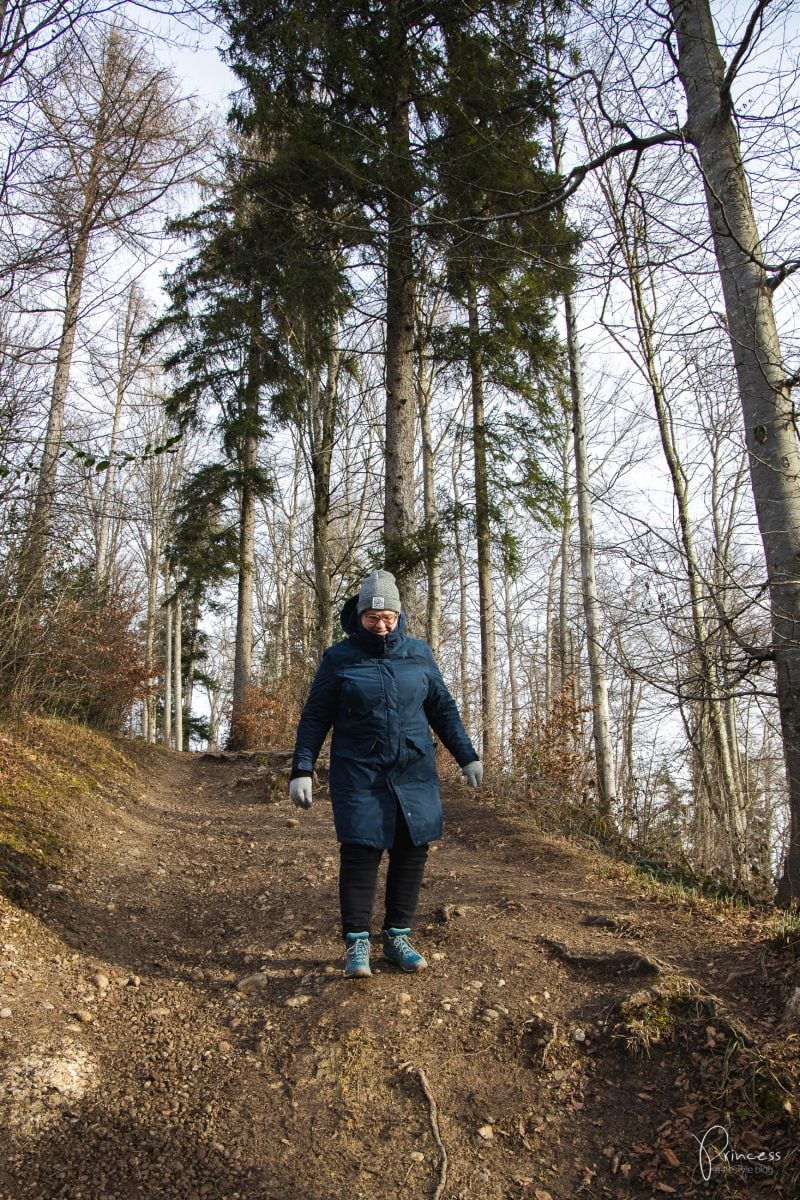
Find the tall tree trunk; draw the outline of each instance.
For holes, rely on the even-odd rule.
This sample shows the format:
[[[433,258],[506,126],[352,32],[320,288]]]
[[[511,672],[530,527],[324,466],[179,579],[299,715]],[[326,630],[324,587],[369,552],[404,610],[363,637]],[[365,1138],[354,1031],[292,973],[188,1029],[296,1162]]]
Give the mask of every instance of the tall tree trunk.
[[[58,463],[62,447],[64,416],[88,256],[100,199],[100,173],[109,116],[109,88],[113,59],[110,42],[104,65],[103,105],[97,115],[92,145],[83,193],[81,214],[74,229],[74,241],[64,286],[65,304],[54,373],[45,442],[39,467],[33,515],[22,550],[20,577],[21,588],[34,604],[37,600],[44,572],[57,486]]]
[[[718,773],[718,787],[724,810],[722,816],[728,831],[730,860],[737,882],[746,884],[749,879],[745,812],[738,778],[735,770],[723,712],[717,666],[710,648],[703,596],[702,573],[695,545],[689,506],[687,480],[672,434],[672,422],[656,359],[653,341],[652,320],[643,296],[641,281],[637,265],[629,260],[628,267],[635,317],[648,380],[654,402],[661,441],[673,486],[690,596],[695,652],[699,666],[698,679],[712,740]],[[713,785],[708,798],[713,802]]]
[[[417,375],[418,402],[422,447],[424,523],[427,535],[426,558],[427,592],[425,634],[435,657],[439,656],[441,636],[441,569],[437,534],[437,516],[435,492],[435,458],[431,428],[430,413],[431,379],[420,352]]]
[[[387,159],[389,163],[386,196],[387,221],[386,320],[386,348],[385,352],[386,406],[384,537],[386,549],[386,566],[397,576],[404,605],[413,610],[412,582],[416,566],[411,542],[416,531],[414,495],[414,476],[416,413],[414,386],[414,308],[415,286],[412,234],[413,224],[413,166],[410,139],[410,68],[400,0],[389,0],[389,20],[397,56],[395,65],[395,102],[387,125]]]
[[[190,622],[190,637],[186,665],[186,686],[184,704],[187,720],[191,720],[193,701],[201,610],[201,603],[200,590],[196,589],[192,597],[192,602]]]
[[[136,285],[132,284],[129,290],[123,332],[115,396],[115,403],[109,452],[102,493],[101,510],[96,548],[95,569],[96,577],[101,584],[107,582],[109,575],[109,535],[114,487],[116,472],[115,456],[124,401],[129,382],[130,356],[134,332],[139,312],[140,292]]]
[[[562,444],[562,478],[563,516],[561,528],[558,621],[558,644],[560,675],[560,691],[564,690],[574,670],[570,649],[568,604],[569,586],[570,545],[572,525],[572,518],[570,496],[570,470],[568,440],[565,434]]]
[[[627,688],[623,696],[623,703],[621,717],[621,740],[619,773],[622,806],[620,829],[622,837],[627,840],[631,838],[636,816],[636,768],[634,758],[634,735],[636,720],[641,694],[641,685],[637,688],[636,678],[632,671],[627,674]]]
[[[339,359],[339,347],[334,342],[329,350],[325,388],[321,390],[316,380],[312,390],[313,402],[310,406],[311,427],[311,463],[313,487],[312,531],[316,605],[316,649],[320,658],[330,642],[332,622],[331,572],[328,547],[328,529],[330,506],[331,469],[338,387]]]
[[[164,704],[162,726],[162,740],[164,745],[168,747],[172,746],[172,721],[173,699],[172,691],[173,671],[172,663],[173,647],[173,611],[172,604],[168,601],[164,606],[165,629],[164,636]],[[165,574],[165,592],[168,592],[169,580]]]
[[[490,508],[487,443],[485,421],[482,354],[480,340],[477,287],[471,279],[468,290],[469,356],[473,421],[474,486],[480,618],[482,723],[482,753],[485,760],[491,762],[497,754],[496,650],[491,553]]]
[[[244,425],[241,470],[238,586],[237,593],[237,615],[231,724],[229,744],[232,749],[250,749],[253,736],[245,720],[248,692],[252,682],[253,636],[253,597],[255,564],[256,486],[255,482],[259,444],[260,352],[262,290],[257,287],[253,295],[248,367],[244,398]]]
[[[572,418],[582,582],[582,594],[587,633],[587,648],[592,698],[592,726],[597,779],[598,815],[606,822],[611,820],[616,793],[608,695],[600,609],[596,583],[594,534],[586,435],[581,355],[573,297],[565,293],[564,300],[572,409]]]
[[[797,565],[800,542],[800,457],[793,409],[773,309],[772,288],[766,271],[730,99],[730,85],[719,49],[708,0],[668,0],[677,36],[679,73],[687,99],[687,138],[698,152],[741,399],[755,505],[767,564],[779,707],[789,794],[790,821],[789,840],[777,897],[783,904],[800,897],[800,642],[797,623],[800,610],[800,572]]]
[[[556,570],[562,557],[560,549],[553,557],[548,575],[548,584],[546,597],[545,662],[545,685],[544,706],[545,720],[549,717],[555,696],[554,631],[554,601]]]
[[[461,502],[458,478],[458,465],[454,460],[452,470],[452,480],[454,503],[454,545],[458,570],[459,592],[459,662],[460,706],[462,718],[466,728],[470,730],[472,710],[469,676],[469,632],[468,627],[466,555],[461,530]]]
[[[157,679],[154,655],[156,625],[158,609],[158,576],[160,561],[160,534],[155,519],[151,531],[151,544],[146,557],[147,567],[147,597],[145,643],[145,660],[148,684],[148,691],[144,703],[144,712],[143,735],[146,741],[154,743],[156,739],[156,697],[153,690]]]
[[[634,189],[628,194],[624,210],[612,185],[602,184],[615,226],[625,265],[643,371],[653,399],[663,451],[672,482],[689,594],[693,637],[692,648],[697,667],[687,681],[691,702],[701,702],[702,717],[695,720],[683,713],[684,722],[691,744],[709,732],[711,744],[708,753],[702,742],[699,757],[709,801],[728,836],[727,864],[736,881],[746,887],[750,877],[745,804],[734,752],[729,741],[724,709],[724,695],[717,654],[709,631],[706,611],[707,599],[689,508],[688,482],[673,434],[673,418],[661,377],[656,349],[656,315],[647,294],[653,290],[648,275],[642,271],[641,262],[649,259],[647,208]]]
[[[183,750],[183,733],[182,640],[182,602],[181,595],[177,591],[174,602],[174,613],[173,624],[174,640],[173,661],[175,728],[175,748],[178,752]]]
[[[22,551],[20,577],[21,587],[35,604],[41,586],[56,496],[58,465],[62,447],[64,415],[79,315],[80,302],[91,235],[91,225],[87,222],[79,233],[66,286],[66,301],[56,360],[45,441],[39,468],[33,515]]]
[[[514,748],[518,745],[521,734],[521,703],[516,656],[516,642],[514,622],[514,606],[511,592],[512,580],[510,572],[506,571],[504,579],[504,614],[505,620],[509,678],[511,726],[510,736],[511,750],[508,756],[509,766],[513,760]]]

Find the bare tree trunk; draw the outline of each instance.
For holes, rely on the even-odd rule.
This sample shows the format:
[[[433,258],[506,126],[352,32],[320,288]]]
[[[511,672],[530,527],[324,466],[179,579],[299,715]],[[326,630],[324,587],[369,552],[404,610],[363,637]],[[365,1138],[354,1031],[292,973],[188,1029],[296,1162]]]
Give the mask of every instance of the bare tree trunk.
[[[656,362],[650,318],[645,304],[638,272],[634,264],[631,277],[634,308],[649,381],[654,400],[662,444],[673,485],[689,586],[696,652],[699,663],[703,705],[712,739],[718,771],[719,790],[724,807],[724,818],[730,840],[729,856],[737,881],[746,884],[749,879],[746,820],[740,782],[736,773],[724,717],[717,665],[710,647],[702,590],[702,574],[695,546],[689,508],[686,475],[679,458],[672,434],[672,423]],[[708,799],[713,803],[713,788]]]
[[[242,725],[242,718],[246,711],[248,691],[252,682],[253,630],[254,539],[255,531],[255,498],[251,484],[243,479],[240,506],[240,539],[237,599],[237,615],[231,731],[229,744],[232,749],[250,749],[250,737]],[[254,461],[257,450],[257,439],[246,436],[245,461]]]
[[[728,329],[738,378],[755,505],[767,563],[780,716],[789,792],[790,834],[777,897],[783,904],[800,897],[800,642],[797,625],[800,608],[800,577],[796,558],[800,539],[800,457],[793,408],[773,310],[773,286],[766,270],[731,105],[732,74],[727,73],[719,50],[708,0],[669,0],[678,45],[678,69],[687,99],[687,139],[697,150],[705,184],[706,200],[724,297]]]
[[[115,456],[124,401],[129,382],[130,360],[131,347],[140,310],[141,294],[137,286],[133,283],[129,290],[120,351],[113,420],[108,459],[103,486],[100,517],[95,558],[95,573],[99,581],[106,582],[109,576],[109,534],[116,469]]]
[[[412,236],[413,220],[413,167],[410,140],[410,94],[408,49],[398,0],[389,0],[389,16],[397,57],[394,67],[395,101],[387,126],[387,157],[390,164],[386,200],[388,231],[386,283],[387,293],[385,370],[387,399],[386,406],[384,534],[387,568],[396,575],[405,607],[413,610],[412,587],[413,570],[408,570],[411,541],[416,530],[414,495],[414,473],[416,418],[414,383],[414,308],[415,286]]]
[[[565,432],[562,444],[562,478],[563,516],[561,529],[558,622],[558,646],[560,673],[560,688],[563,692],[574,669],[570,654],[568,600],[570,545],[572,525],[568,440]]]
[[[702,571],[695,544],[689,505],[688,483],[674,437],[672,415],[661,377],[656,349],[656,318],[653,305],[647,298],[653,286],[648,274],[643,277],[641,262],[649,259],[647,207],[634,188],[630,190],[623,209],[612,185],[604,181],[603,189],[615,227],[625,265],[643,371],[654,403],[661,442],[672,483],[689,594],[693,636],[693,651],[698,667],[692,678],[686,681],[690,690],[690,701],[701,703],[703,715],[701,720],[683,719],[691,744],[707,730],[711,736],[712,754],[707,756],[701,747],[700,756],[710,804],[727,832],[728,842],[727,853],[729,869],[738,883],[746,886],[751,876],[747,844],[747,819],[742,788],[725,720],[719,665],[709,633]]]
[[[621,727],[622,741],[619,771],[622,806],[620,829],[623,838],[631,839],[635,816],[636,786],[636,771],[634,759],[634,733],[637,713],[641,696],[641,684],[637,693],[636,677],[630,672],[621,717]]]
[[[496,647],[493,594],[488,466],[484,403],[483,368],[480,338],[477,287],[472,279],[468,288],[469,354],[473,421],[473,435],[475,510],[480,618],[482,723],[482,753],[484,760],[491,762],[497,754],[497,710]]]
[[[548,584],[546,602],[545,659],[545,720],[550,714],[554,698],[554,640],[554,599],[556,570],[562,557],[560,549],[553,558],[548,576]]]
[[[173,641],[173,611],[171,601],[164,604],[165,627],[164,642],[164,704],[162,726],[162,740],[164,745],[168,747],[172,746],[172,711],[173,703],[172,688],[173,672],[172,663]],[[165,576],[165,591],[168,591],[168,577]]]
[[[157,674],[154,661],[155,632],[158,608],[158,576],[160,561],[160,539],[158,530],[154,521],[152,530],[150,551],[147,556],[147,598],[145,644],[145,659],[149,691],[145,698],[143,712],[145,716],[142,734],[147,742],[154,743],[156,739],[156,697],[152,690],[154,686]]]
[[[582,367],[573,298],[565,293],[564,300],[569,365],[581,564],[583,605],[587,631],[587,647],[592,697],[592,722],[598,798],[598,815],[606,822],[611,821],[616,792],[610,725],[610,718],[600,609],[597,591],[593,521],[586,437]]]
[[[316,624],[316,650],[320,658],[330,643],[332,624],[331,572],[328,547],[331,469],[338,389],[339,349],[334,342],[329,350],[325,388],[321,390],[316,379],[309,382],[310,398],[309,409],[313,503],[312,518],[314,573],[317,615]]]
[[[457,464],[453,461],[452,478],[455,514],[454,515],[454,544],[458,569],[459,593],[459,660],[460,706],[462,718],[466,727],[471,728],[471,696],[469,682],[469,648],[467,598],[467,579],[465,551],[461,531],[461,504]]]
[[[710,651],[702,590],[702,575],[696,550],[689,508],[686,476],[673,439],[671,418],[656,361],[652,338],[651,320],[644,299],[637,265],[629,262],[628,266],[635,314],[648,379],[655,406],[661,441],[673,485],[690,595],[695,648],[699,666],[699,681],[719,772],[719,786],[730,843],[730,861],[737,881],[745,885],[749,879],[746,820],[739,781],[735,771],[721,704],[721,691],[716,664]],[[708,797],[713,802],[713,789]]]
[[[297,577],[287,571],[281,592],[280,621],[280,647],[281,675],[288,675],[292,667],[293,655],[290,634],[290,625],[292,614],[292,606],[297,590]],[[300,477],[299,455],[295,458],[291,505],[288,517],[287,544],[290,548],[295,545],[298,516],[300,509]],[[303,588],[301,626],[304,646],[309,635],[306,624],[306,596]],[[276,589],[280,582],[276,578]]]
[[[513,763],[513,756],[514,748],[518,745],[521,734],[521,705],[516,656],[516,640],[514,624],[514,607],[511,593],[512,583],[511,574],[507,571],[504,580],[504,611],[508,660],[511,724],[511,749],[508,757],[509,763]]]
[[[188,649],[186,668],[186,686],[184,703],[187,721],[191,719],[193,704],[193,700],[201,609],[201,603],[199,591],[195,591],[192,600],[190,627],[190,643]]]
[[[65,306],[56,360],[45,441],[39,468],[33,515],[22,550],[20,578],[22,587],[32,601],[36,602],[44,572],[57,486],[58,463],[62,447],[64,416],[86,267],[100,196],[100,174],[111,101],[109,86],[112,70],[112,45],[109,41],[103,69],[102,103],[96,117],[91,149],[83,191],[81,214],[74,229],[75,237],[64,285]]]
[[[437,660],[440,652],[441,630],[441,568],[438,547],[433,544],[437,520],[435,493],[435,461],[430,418],[430,399],[431,385],[430,374],[425,371],[424,362],[420,353],[418,373],[418,404],[422,443],[424,521],[429,541],[426,552],[427,594],[425,635]]]
[[[258,421],[260,374],[261,289],[256,287],[252,303],[248,372],[244,402],[244,424],[241,474],[238,587],[237,594],[237,616],[231,724],[229,744],[232,749],[249,749],[253,737],[243,720],[246,712],[248,691],[252,683],[253,635],[253,597],[255,562],[256,491],[255,482],[259,443]]]
[[[175,595],[173,627],[174,641],[173,661],[175,726],[175,748],[178,752],[183,750],[183,701],[182,678],[182,602],[180,592]]]
[[[45,561],[56,495],[58,463],[61,452],[66,401],[79,314],[80,301],[92,228],[87,225],[79,233],[66,286],[66,302],[56,361],[45,441],[39,468],[34,511],[22,554],[21,569],[21,584],[35,602],[45,568]]]

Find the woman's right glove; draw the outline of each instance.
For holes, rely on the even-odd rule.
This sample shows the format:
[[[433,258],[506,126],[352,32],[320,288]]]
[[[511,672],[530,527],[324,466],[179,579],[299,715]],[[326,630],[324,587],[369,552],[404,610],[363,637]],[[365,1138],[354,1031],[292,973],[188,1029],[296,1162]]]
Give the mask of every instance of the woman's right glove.
[[[483,778],[483,764],[479,759],[465,765],[461,769],[467,784],[471,787],[476,788],[481,785]]]
[[[297,808],[309,809],[312,804],[312,778],[309,776],[298,776],[290,781],[289,786],[289,794],[292,801]]]

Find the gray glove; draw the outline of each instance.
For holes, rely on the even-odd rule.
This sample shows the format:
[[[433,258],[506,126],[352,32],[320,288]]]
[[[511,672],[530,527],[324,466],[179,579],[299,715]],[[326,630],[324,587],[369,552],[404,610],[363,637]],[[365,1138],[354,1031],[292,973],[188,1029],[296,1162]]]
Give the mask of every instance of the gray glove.
[[[312,778],[309,776],[298,776],[290,781],[289,788],[289,794],[292,801],[296,807],[308,809],[312,806]]]
[[[481,785],[483,778],[483,765],[480,760],[476,760],[464,765],[461,769],[467,783],[471,787],[476,788]]]

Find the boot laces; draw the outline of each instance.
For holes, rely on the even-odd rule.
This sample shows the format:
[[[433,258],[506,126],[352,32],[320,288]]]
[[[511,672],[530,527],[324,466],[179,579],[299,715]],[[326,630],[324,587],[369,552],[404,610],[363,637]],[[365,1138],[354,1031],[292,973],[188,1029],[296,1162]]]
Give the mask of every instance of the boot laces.
[[[350,943],[347,949],[347,956],[348,960],[358,965],[364,964],[369,962],[369,941],[365,938],[359,938]]]

